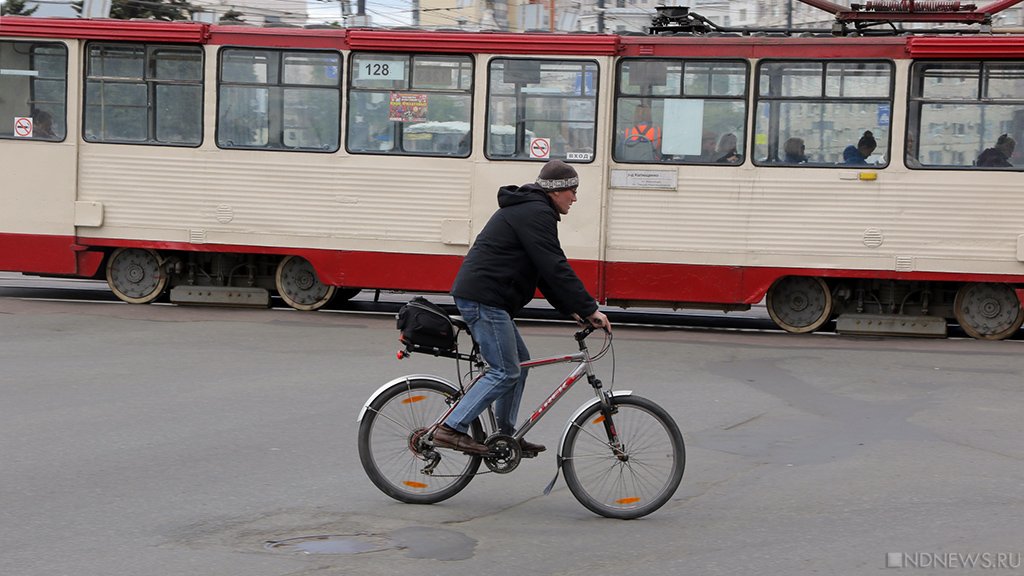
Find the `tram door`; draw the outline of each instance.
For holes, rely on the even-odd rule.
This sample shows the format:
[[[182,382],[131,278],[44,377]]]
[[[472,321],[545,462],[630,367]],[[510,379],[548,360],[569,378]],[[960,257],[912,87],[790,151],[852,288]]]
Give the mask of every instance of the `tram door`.
[[[497,207],[496,191],[503,185],[533,183],[546,160],[557,159],[570,163],[577,171],[580,181],[576,202],[559,224],[559,240],[572,266],[593,295],[601,294],[600,263],[603,257],[602,214],[606,169],[605,161],[609,119],[598,96],[611,86],[611,60],[607,58],[551,57],[514,57],[495,56],[481,61],[477,85],[489,87],[480,96],[485,100],[478,110],[475,134],[472,215],[472,237],[479,233]]]
[[[36,273],[73,274],[77,272],[74,233],[76,181],[77,110],[74,66],[67,65],[78,61],[77,44],[0,39],[0,196],[0,269]]]

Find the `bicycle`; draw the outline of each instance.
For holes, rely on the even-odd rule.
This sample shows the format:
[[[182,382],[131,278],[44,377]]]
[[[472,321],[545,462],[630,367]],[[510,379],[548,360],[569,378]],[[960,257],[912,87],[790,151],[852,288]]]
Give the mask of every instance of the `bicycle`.
[[[606,391],[593,371],[593,364],[611,348],[611,335],[607,332],[602,350],[591,357],[585,340],[596,329],[588,325],[574,334],[580,352],[522,362],[521,367],[530,368],[566,363],[578,364],[562,382],[511,435],[499,434],[491,407],[472,424],[468,434],[491,449],[483,456],[434,447],[430,438],[470,387],[480,379],[486,367],[475,343],[470,354],[409,344],[398,353],[399,360],[415,352],[456,359],[459,385],[437,376],[424,374],[407,375],[388,382],[372,394],[359,413],[358,445],[361,463],[371,481],[385,494],[402,502],[428,504],[446,500],[466,487],[478,473],[482,461],[492,473],[506,474],[516,469],[522,459],[537,455],[522,453],[518,442],[576,382],[585,376],[596,396],[572,413],[556,450],[556,474],[543,493],[550,493],[562,469],[569,489],[582,505],[601,516],[624,519],[640,518],[658,509],[672,497],[682,478],[685,465],[684,439],[672,417],[660,406],[629,391]],[[470,385],[463,388],[460,361],[469,361]],[[450,317],[459,332],[469,333],[467,324],[458,317]]]

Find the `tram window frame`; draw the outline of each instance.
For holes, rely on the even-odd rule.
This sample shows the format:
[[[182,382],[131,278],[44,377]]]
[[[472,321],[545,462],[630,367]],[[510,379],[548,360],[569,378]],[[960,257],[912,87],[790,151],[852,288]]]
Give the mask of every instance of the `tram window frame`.
[[[344,58],[338,50],[291,49],[243,46],[224,46],[218,50],[217,83],[217,119],[214,140],[218,149],[233,150],[315,153],[336,153],[340,148],[342,92],[341,80],[344,70]],[[301,125],[290,125],[309,105],[313,99],[296,100],[291,97],[301,94],[327,96],[322,106],[316,107]],[[236,102],[233,93],[244,99],[247,94],[251,104],[262,111],[262,115],[254,115],[252,106],[235,115],[232,108]],[[238,62],[251,61],[252,69],[243,71],[252,75],[247,78],[233,76],[232,59],[237,54]],[[292,71],[308,67],[316,75],[318,68],[324,80],[312,79],[304,81],[291,75]],[[246,142],[235,143],[233,137],[248,128],[251,136]],[[319,63],[303,64],[300,59],[323,55],[328,58]],[[312,145],[304,145],[299,140],[311,130],[315,137]],[[333,118],[320,121],[319,114],[333,111]],[[332,127],[334,132],[320,133],[317,127]],[[261,57],[264,69],[262,75],[256,69]]]
[[[82,132],[84,141],[95,143],[168,146],[196,148],[203,144],[203,114],[205,83],[205,53],[202,47],[193,45],[104,42],[89,42],[84,50],[85,70],[82,115]],[[145,130],[135,138],[111,133],[106,121],[107,113],[122,115],[130,108],[138,109],[145,118]],[[196,71],[190,77],[166,77],[161,74],[162,55],[191,56],[195,59],[186,59]],[[107,74],[107,49],[112,53],[129,50],[142,54],[139,70],[114,70]],[[188,115],[190,132],[179,138],[162,133],[166,127],[181,126],[182,113]],[[172,106],[164,106],[162,102],[169,90],[193,92],[185,98],[168,96]],[[107,103],[108,96],[136,98],[135,102]],[[138,97],[140,93],[144,94],[145,102],[141,104]],[[99,104],[93,104],[94,97],[101,99]],[[141,118],[127,124],[138,124]],[[101,69],[96,71],[97,61]]]
[[[59,42],[43,42],[12,40],[0,40],[0,93],[13,94],[18,90],[12,86],[27,79],[27,84],[24,88],[25,96],[24,107],[13,103],[4,105],[4,110],[13,111],[9,116],[12,120],[0,126],[0,139],[52,142],[63,142],[67,137],[67,114],[68,50],[66,44]],[[15,125],[12,118],[33,117],[33,130],[32,137],[15,136]],[[51,120],[53,136],[37,136],[35,123],[39,112],[48,114]],[[39,58],[57,58],[62,64],[63,74],[51,74],[46,70],[40,70],[37,62]],[[7,50],[17,53],[23,49],[28,60],[28,68],[15,67],[13,63],[1,59]],[[43,85],[51,84],[57,85],[47,98],[60,94],[60,100],[41,98],[39,94]],[[59,49],[53,54],[35,54],[38,49],[50,50]]]
[[[758,62],[755,77],[756,90],[754,99],[752,156],[754,165],[761,167],[818,168],[850,168],[885,169],[891,164],[892,134],[892,112],[895,105],[895,63],[890,59],[765,59]],[[839,144],[833,159],[786,161],[784,156],[786,144],[791,138],[805,142],[814,134],[818,134],[818,151],[827,150],[826,129],[833,134],[850,132]],[[786,66],[795,67],[801,65],[820,69],[820,74],[811,86],[790,86],[787,90],[800,92],[763,95],[772,89],[766,68],[779,65],[784,71]],[[846,77],[857,77],[859,65],[869,72],[887,70],[887,89],[883,93],[847,95]],[[782,118],[774,119],[771,113],[772,107],[785,105],[797,106],[796,116],[811,116],[817,107],[819,117],[818,130],[812,133],[813,127],[805,133],[790,129],[784,135],[780,126]],[[844,154],[851,146],[855,147],[868,130],[879,144],[870,158],[878,155],[879,161],[860,164],[844,162]],[[856,115],[867,115],[871,105],[875,106],[875,123],[833,129],[835,118]],[[881,125],[883,105],[888,110],[887,125]],[[845,114],[828,113],[828,107],[842,107]],[[807,73],[792,77],[815,78]],[[842,73],[848,67],[853,74]],[[769,125],[762,130],[762,121]]]
[[[597,141],[601,70],[600,64],[593,59],[557,58],[514,58],[501,56],[492,58],[488,63],[485,124],[488,128],[484,136],[484,152],[487,159],[497,161],[529,161],[544,162],[554,159],[583,164],[595,162],[597,158]],[[537,91],[529,101],[522,93],[528,85],[536,86],[542,84],[545,66],[579,66],[579,85],[574,80],[571,94],[545,94]],[[511,152],[507,154],[497,153],[495,149],[499,142],[497,132],[491,129],[496,99],[513,99],[514,124],[499,124],[513,127]],[[567,111],[576,107],[575,113],[587,112],[586,107],[572,102],[590,103],[591,118],[582,120],[568,118],[564,115],[554,118],[532,118],[526,115],[537,109],[536,102],[543,102],[549,99],[570,100]],[[523,78],[522,82],[500,82],[505,86],[513,85],[511,94],[496,92],[496,63],[520,63],[515,73]],[[541,123],[564,125],[569,129],[569,137],[559,133],[561,140],[539,134],[529,128]],[[590,132],[589,142],[584,143],[583,150],[556,152],[556,145],[566,148],[571,145],[569,140],[581,130]],[[535,138],[547,138],[550,146],[547,155],[535,157],[530,154],[530,145]],[[504,81],[506,67],[502,67],[502,77]],[[525,139],[532,134],[529,144]],[[522,111],[519,104],[521,98],[523,102]],[[537,64],[535,69],[529,63]],[[508,148],[507,142],[501,146]],[[560,73],[556,68],[553,73]]]
[[[345,148],[349,154],[455,158],[468,158],[472,152],[476,60],[473,56],[465,54],[445,54],[353,52],[349,56],[348,97]],[[426,119],[432,110],[450,108],[461,113],[457,119]],[[446,70],[450,75],[447,84],[427,75],[432,67],[441,77]],[[401,64],[402,76],[392,79],[388,63]],[[362,77],[364,66],[370,66],[369,77]],[[419,143],[425,143],[430,147],[417,149]],[[405,119],[395,119],[400,112]],[[423,139],[419,134],[432,136]],[[385,119],[380,112],[388,112]],[[435,106],[429,105],[433,98]]]
[[[616,70],[612,156],[616,162],[626,164],[650,164],[740,166],[746,159],[751,82],[750,63],[746,59],[688,58],[645,58],[623,58],[617,63]],[[699,114],[699,128],[694,130],[691,122],[670,124],[663,121],[669,106],[676,111],[670,116]],[[627,82],[626,77],[633,65],[645,65],[635,73],[648,78],[647,82]],[[647,126],[646,121],[655,131],[656,145],[648,136],[635,134],[637,126]],[[719,153],[723,140],[731,134],[735,142],[733,149]],[[734,109],[709,114],[708,103],[730,106]],[[742,90],[722,89],[722,81],[727,88],[736,77],[742,77]],[[707,83],[692,82],[687,79],[699,76],[708,76]],[[674,73],[679,78],[674,82],[669,81],[673,65],[678,67]],[[731,73],[715,74],[725,66],[730,66]],[[738,124],[723,123],[715,117],[725,117]],[[714,129],[708,128],[710,118],[716,124]],[[676,126],[684,128],[677,131],[667,131]],[[643,106],[648,112],[638,112]],[[629,86],[638,87],[630,92]]]
[[[1016,81],[1024,86],[1024,60],[919,60],[912,64],[909,75],[908,104],[904,163],[908,168],[918,170],[989,171],[1019,172],[1024,169],[1024,96],[1012,97],[1012,89],[993,94],[993,72],[1004,70],[1016,71]],[[994,148],[1003,134],[1009,135],[1017,144],[1010,159],[1011,166],[978,166],[977,162],[983,152]],[[977,134],[977,142],[965,142],[964,146],[973,146],[972,150],[956,149],[956,143]],[[960,94],[953,94],[947,80],[959,81],[963,88]],[[1008,108],[1009,114],[997,115],[993,121],[990,111]],[[933,70],[950,72],[931,76],[935,82],[929,82],[928,72]],[[976,118],[967,117],[973,108],[977,110]],[[946,84],[946,90],[939,90],[938,84]],[[935,115],[925,113],[929,106]],[[990,124],[994,125],[990,131],[986,127]]]

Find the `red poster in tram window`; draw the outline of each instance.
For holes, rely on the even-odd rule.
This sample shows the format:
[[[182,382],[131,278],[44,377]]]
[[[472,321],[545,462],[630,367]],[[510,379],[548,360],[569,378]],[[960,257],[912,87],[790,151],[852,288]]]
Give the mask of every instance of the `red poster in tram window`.
[[[389,121],[421,122],[426,120],[427,112],[427,94],[410,94],[395,92],[390,93],[390,102]]]

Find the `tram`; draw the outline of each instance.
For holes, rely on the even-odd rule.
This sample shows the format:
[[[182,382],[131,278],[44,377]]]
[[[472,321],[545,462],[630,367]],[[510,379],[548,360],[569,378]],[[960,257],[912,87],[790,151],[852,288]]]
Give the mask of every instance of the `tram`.
[[[582,178],[577,205],[559,227],[568,260],[592,292],[606,305],[742,310],[765,299],[772,319],[787,332],[811,332],[834,318],[840,330],[944,334],[951,321],[976,338],[1001,339],[1016,334],[1024,318],[1017,291],[1024,286],[1024,146],[1013,146],[1024,138],[1024,36],[990,29],[990,12],[947,2],[881,3],[869,14],[818,0],[804,0],[837,13],[834,31],[720,31],[683,9],[664,9],[650,35],[495,33],[353,29],[260,28],[187,23],[6,17],[0,23],[0,269],[32,274],[103,278],[122,301],[147,304],[168,293],[172,301],[266,306],[272,293],[297,309],[313,310],[366,289],[446,293],[467,249],[495,207],[498,186],[531,181],[548,158],[572,162]],[[969,28],[879,33],[872,27],[900,10],[921,21],[956,20]]]

